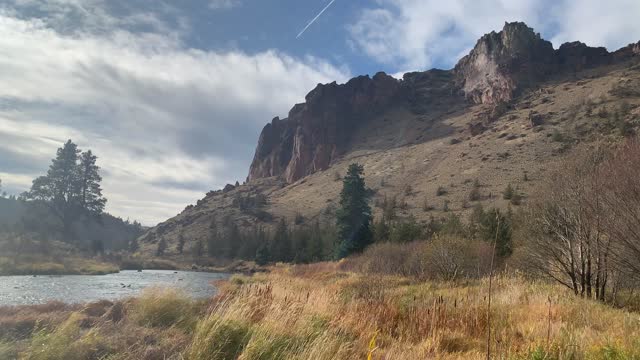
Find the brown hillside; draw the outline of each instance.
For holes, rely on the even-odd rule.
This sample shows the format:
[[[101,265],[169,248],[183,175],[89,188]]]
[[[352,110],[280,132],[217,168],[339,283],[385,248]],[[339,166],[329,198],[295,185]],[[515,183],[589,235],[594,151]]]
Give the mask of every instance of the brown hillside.
[[[246,184],[210,193],[196,205],[187,207],[182,213],[150,230],[140,241],[142,250],[152,252],[160,238],[166,238],[171,254],[180,232],[190,242],[207,237],[212,219],[219,223],[230,220],[246,230],[259,222],[270,228],[281,217],[301,223],[331,219],[341,187],[340,176],[353,161],[364,165],[367,184],[374,191],[375,215],[381,215],[380,203],[396,198],[399,216],[413,215],[420,221],[442,215],[446,205],[450,211],[465,212],[475,204],[504,207],[511,205],[501,195],[509,183],[527,200],[558,158],[571,153],[577,144],[599,139],[616,142],[640,123],[640,42],[611,53],[579,43],[564,44],[557,50],[522,23],[510,23],[500,32],[483,36],[474,49],[451,70],[434,70],[406,74],[401,82],[381,73],[372,77],[358,77],[345,84],[318,85],[307,97],[305,103],[294,106],[287,119],[276,119],[263,130]]]

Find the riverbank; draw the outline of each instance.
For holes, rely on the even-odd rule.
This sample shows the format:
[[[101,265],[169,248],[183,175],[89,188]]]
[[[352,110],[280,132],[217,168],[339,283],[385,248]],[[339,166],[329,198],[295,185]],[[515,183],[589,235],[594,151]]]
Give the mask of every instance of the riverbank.
[[[33,254],[24,255],[10,254],[5,254],[0,257],[0,276],[23,275],[104,275],[118,272],[122,270],[168,270],[191,271],[218,273],[227,273],[250,274],[268,271],[265,267],[259,266],[254,262],[241,260],[221,262],[211,262],[195,261],[189,258],[165,258],[130,256],[114,256],[92,257],[77,255],[55,255]]]
[[[248,276],[237,275],[219,285],[220,295],[206,301],[193,301],[172,290],[151,290],[134,299],[77,306],[54,303],[48,305],[0,308],[0,356],[33,359],[81,359],[92,358],[127,359],[234,359],[240,356],[244,359],[365,359],[371,353],[371,359],[482,359],[486,357],[487,334],[491,328],[491,357],[513,359],[631,359],[640,357],[640,319],[639,315],[574,296],[563,288],[543,282],[529,280],[516,274],[501,275],[494,279],[490,323],[487,317],[488,279],[459,282],[418,282],[408,278],[366,275],[340,271],[340,263],[326,263],[306,266],[280,266],[272,268],[271,273]]]
[[[92,258],[83,257],[75,255],[59,256],[31,255],[14,255],[12,256],[0,256],[0,276],[17,275],[104,275],[112,273],[116,273],[121,270],[118,265],[108,262]]]

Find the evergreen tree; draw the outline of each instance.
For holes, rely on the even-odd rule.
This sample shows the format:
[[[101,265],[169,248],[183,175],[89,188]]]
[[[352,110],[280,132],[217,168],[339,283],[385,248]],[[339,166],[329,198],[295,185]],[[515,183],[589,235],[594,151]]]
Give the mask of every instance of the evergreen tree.
[[[93,154],[91,150],[89,150],[81,154],[79,161],[79,175],[78,173],[80,184],[80,207],[87,213],[91,215],[100,215],[103,211],[107,200],[102,196],[102,191],[100,183],[103,179],[99,174],[99,168],[96,164],[97,157]]]
[[[193,250],[193,256],[199,258],[197,257],[202,257],[204,253],[204,245],[202,239],[198,239],[193,247],[192,252]]]
[[[312,227],[311,232],[311,236],[309,241],[308,252],[308,257],[309,261],[314,262],[321,261],[325,259],[325,250],[324,246],[322,233],[319,221],[316,221]]]
[[[261,244],[260,245],[256,252],[255,260],[257,265],[258,265],[262,266],[267,264],[270,260],[271,256],[270,257],[269,247],[267,243],[266,242]]]
[[[507,200],[511,200],[513,197],[515,192],[511,184],[508,184],[503,193],[503,199]]]
[[[336,248],[336,256],[338,259],[343,258],[353,253],[362,251],[367,246],[372,243],[373,238],[370,226],[372,218],[371,209],[368,202],[369,197],[363,176],[364,172],[364,168],[358,164],[351,164],[343,180],[343,188],[341,192],[340,205],[336,215],[336,222],[338,229],[339,243]]]
[[[287,224],[283,217],[278,224],[274,233],[271,245],[271,254],[272,260],[278,261],[289,262],[293,260],[293,253],[291,241],[289,232]]]
[[[158,243],[156,253],[157,256],[164,256],[165,252],[167,248],[167,243],[165,239],[163,238],[162,237]]]
[[[35,179],[29,192],[23,194],[25,199],[40,201],[47,205],[62,224],[64,240],[73,240],[72,225],[77,220],[84,215],[99,216],[102,212],[107,201],[102,195],[100,185],[101,178],[99,174],[99,168],[96,164],[96,157],[89,151],[82,153],[72,141],[68,140],[63,146],[57,150],[56,158],[52,162],[45,176],[41,176]]]
[[[238,227],[234,222],[230,222],[229,228],[226,241],[227,243],[227,250],[226,254],[225,254],[227,258],[232,259],[236,257],[238,253],[238,250],[243,241],[242,236]]]
[[[133,237],[129,243],[129,247],[128,248],[129,252],[134,253],[138,251],[139,249],[139,244],[137,240],[137,237]]]
[[[218,240],[217,225],[214,217],[211,222],[209,228],[209,234],[207,238],[207,255],[210,257],[215,257],[217,254],[218,250],[216,247]]]
[[[176,248],[179,254],[183,254],[184,250],[184,246],[186,242],[183,231],[180,231],[179,235],[178,236],[178,243]]]
[[[386,242],[389,240],[390,232],[390,227],[387,220],[383,216],[378,222],[374,222],[373,229],[373,236],[374,242]]]
[[[481,219],[479,235],[481,239],[490,242],[496,241],[496,251],[498,256],[504,257],[510,255],[512,252],[512,233],[511,216],[503,214],[499,209],[490,209],[485,212]]]

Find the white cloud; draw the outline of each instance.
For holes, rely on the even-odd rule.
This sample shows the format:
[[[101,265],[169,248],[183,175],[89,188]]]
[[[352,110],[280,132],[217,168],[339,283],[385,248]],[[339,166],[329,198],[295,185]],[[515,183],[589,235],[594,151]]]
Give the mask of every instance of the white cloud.
[[[84,32],[64,33],[44,19],[25,18],[6,11],[0,13],[0,104],[0,151],[11,155],[14,161],[0,160],[3,183],[8,188],[25,190],[24,179],[43,173],[56,148],[70,137],[83,149],[91,148],[98,156],[104,172],[104,190],[109,199],[107,210],[115,214],[153,224],[176,214],[186,205],[202,197],[204,192],[245,177],[260,128],[274,116],[285,114],[294,103],[302,101],[306,93],[318,83],[346,79],[349,72],[316,58],[295,58],[274,50],[258,53],[202,51],[186,47],[178,37],[155,32],[132,32],[116,28],[106,32]]]
[[[229,9],[240,6],[242,4],[241,0],[210,0],[209,3],[209,8],[216,10],[221,9]]]
[[[637,15],[640,11],[640,2],[636,0],[612,0],[605,2],[598,0],[572,1],[532,0],[452,0],[444,2],[439,0],[377,0],[375,6],[365,9],[349,28],[350,42],[355,49],[364,53],[383,64],[394,66],[399,69],[410,68],[426,69],[436,64],[440,66],[453,66],[458,59],[470,50],[480,36],[493,30],[500,30],[505,21],[523,21],[553,41],[556,48],[562,42],[579,40],[592,45],[606,46],[614,49],[640,39],[640,24],[637,20]]]

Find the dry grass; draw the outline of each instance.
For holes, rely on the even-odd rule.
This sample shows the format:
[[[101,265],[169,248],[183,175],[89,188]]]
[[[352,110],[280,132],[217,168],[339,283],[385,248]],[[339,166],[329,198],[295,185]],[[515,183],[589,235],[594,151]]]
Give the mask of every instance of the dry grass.
[[[49,256],[45,255],[16,255],[13,254],[0,257],[0,275],[102,275],[112,273],[116,273],[120,270],[118,266],[104,261],[72,255]]]
[[[339,263],[322,263],[309,266],[278,266],[270,273],[251,277],[237,276],[221,285],[221,294],[207,304],[193,303],[174,291],[153,290],[136,299],[115,303],[103,302],[79,308],[56,304],[38,307],[0,308],[0,325],[5,333],[0,336],[0,355],[10,359],[16,354],[27,359],[242,359],[367,359],[371,340],[377,333],[372,359],[485,359],[487,324],[486,313],[487,279],[450,282],[421,282],[398,276],[364,275],[339,271]],[[491,350],[493,358],[516,359],[635,359],[640,357],[640,317],[636,314],[575,297],[562,288],[512,274],[498,276],[494,283]],[[10,337],[6,319],[29,315],[48,320],[23,337]]]

